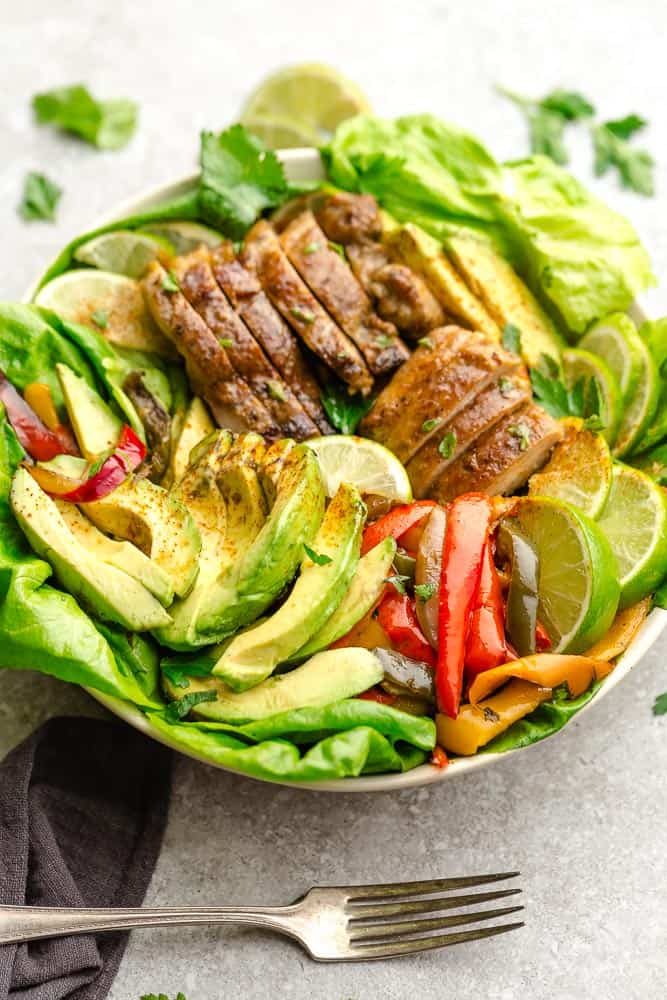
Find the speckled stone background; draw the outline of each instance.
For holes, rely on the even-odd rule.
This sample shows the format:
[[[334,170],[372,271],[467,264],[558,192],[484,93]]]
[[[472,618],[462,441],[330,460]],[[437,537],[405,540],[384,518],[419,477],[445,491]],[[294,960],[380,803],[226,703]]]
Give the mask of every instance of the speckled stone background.
[[[289,942],[248,931],[144,931],[135,933],[111,993],[112,1000],[135,1000],[145,992],[185,993],[189,1000],[361,1000],[451,997],[455,1000],[661,1000],[667,978],[666,827],[667,720],[652,717],[651,702],[667,685],[663,640],[610,696],[556,739],[470,777],[398,795],[328,796],[262,785],[179,759],[166,843],[149,893],[148,903],[287,902],[315,883],[416,878],[517,867],[523,871],[528,926],[504,938],[391,964],[316,966]],[[667,132],[665,58],[667,7],[659,0],[574,0],[460,3],[339,0],[327,5],[311,0],[206,0],[199,2],[0,0],[0,295],[16,298],[59,246],[121,200],[193,167],[200,128],[219,128],[233,119],[248,88],[268,69],[298,60],[336,63],[362,84],[378,111],[387,115],[432,110],[479,133],[499,158],[521,156],[527,148],[524,128],[514,108],[493,94],[494,81],[536,95],[557,84],[580,87],[610,117],[637,110],[652,122],[644,140],[658,160],[659,197],[651,200],[620,192],[614,180],[598,182],[595,189],[634,219],[661,275],[667,275]],[[102,96],[132,96],[142,104],[141,126],[134,142],[120,154],[104,154],[32,124],[28,98],[38,90],[83,79]],[[100,711],[87,696],[43,676],[3,672],[0,702],[0,755],[52,713]],[[65,190],[57,225],[23,224],[14,213],[25,171],[46,170]],[[584,135],[575,145],[574,170],[590,177],[590,152]],[[648,302],[654,313],[667,312],[665,289],[651,293]]]

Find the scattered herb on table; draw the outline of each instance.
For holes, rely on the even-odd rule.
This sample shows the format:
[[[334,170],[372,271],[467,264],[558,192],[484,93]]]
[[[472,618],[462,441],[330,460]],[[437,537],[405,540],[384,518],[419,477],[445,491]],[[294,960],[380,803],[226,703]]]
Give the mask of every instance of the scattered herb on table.
[[[604,122],[593,127],[592,134],[595,155],[594,170],[596,176],[604,175],[610,169],[617,169],[622,186],[650,197],[654,194],[653,170],[655,161],[648,151],[630,145],[629,139],[648,123],[634,113],[620,120]]]
[[[303,543],[303,547],[306,554],[314,564],[321,566],[327,565],[331,563],[333,558],[329,556],[330,555],[317,553],[315,550],[305,543]]]
[[[162,993],[158,994],[153,994],[143,995],[139,1000],[171,1000],[166,994]],[[186,999],[185,995],[181,992],[172,1000],[187,1000]]]
[[[137,104],[133,101],[126,99],[100,101],[94,98],[83,84],[75,84],[35,95],[32,100],[32,106],[38,123],[52,124],[77,135],[101,149],[118,150],[128,143],[136,129],[138,114]]]
[[[586,98],[578,92],[559,89],[553,91],[541,99],[532,99],[498,87],[500,93],[515,103],[525,115],[529,129],[532,153],[547,155],[561,166],[569,163],[569,156],[564,141],[564,132],[568,123],[595,115],[595,109]]]
[[[55,216],[58,203],[62,194],[62,189],[42,173],[30,172],[25,177],[22,197],[18,210],[23,219],[27,221],[55,221]]]
[[[665,692],[656,697],[653,707],[653,711],[654,715],[658,716],[667,714],[667,692]]]

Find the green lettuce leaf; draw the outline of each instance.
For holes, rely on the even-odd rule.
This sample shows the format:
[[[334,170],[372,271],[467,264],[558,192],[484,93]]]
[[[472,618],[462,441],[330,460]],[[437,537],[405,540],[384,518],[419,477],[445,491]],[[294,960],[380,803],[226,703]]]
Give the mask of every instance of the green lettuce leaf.
[[[149,636],[126,631],[116,624],[105,623],[95,620],[95,626],[104,637],[113,651],[117,666],[124,675],[134,678],[146,697],[152,702],[160,702],[162,698],[160,687],[159,656],[157,645]]]
[[[540,741],[560,730],[577,712],[591,701],[603,682],[595,682],[586,692],[574,699],[569,699],[565,686],[554,691],[553,700],[542,704],[534,711],[512,725],[504,732],[487,744],[480,752],[497,753],[524,747]]]

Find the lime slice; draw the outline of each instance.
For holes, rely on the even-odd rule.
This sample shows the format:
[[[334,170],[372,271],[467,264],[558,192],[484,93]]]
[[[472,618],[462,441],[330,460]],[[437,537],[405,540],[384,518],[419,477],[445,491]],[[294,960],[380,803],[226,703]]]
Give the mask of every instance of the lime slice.
[[[633,395],[640,379],[642,368],[643,343],[632,320],[625,313],[614,313],[594,324],[579,342],[579,347],[602,358],[618,381],[623,400],[627,402]]]
[[[547,465],[539,472],[533,475],[529,482],[529,495],[555,498],[572,504],[592,519],[596,519],[603,510],[611,488],[612,476],[612,460],[609,446],[601,435],[581,428],[581,421],[571,420],[568,424],[564,438],[555,448]]]
[[[52,310],[65,320],[85,324],[95,329],[111,342],[118,346],[165,354],[172,357],[173,349],[157,328],[145,306],[140,284],[133,279],[114,273],[86,268],[67,272],[55,278],[40,289],[35,299],[36,304]]]
[[[181,221],[176,220],[159,223],[150,223],[136,233],[148,233],[166,241],[173,247],[173,252],[177,255],[188,253],[202,245],[212,249],[222,243],[223,237],[221,233],[200,223],[185,220]]]
[[[371,111],[369,102],[359,87],[335,69],[321,64],[310,63],[288,67],[273,74],[261,82],[248,99],[242,111],[241,122],[250,129],[257,128],[257,123],[273,123],[279,136],[281,130],[290,125],[299,144],[318,145],[333,132],[339,123],[357,114]]]
[[[156,236],[129,231],[120,230],[99,235],[84,243],[75,250],[74,257],[78,262],[106,271],[124,275],[133,278],[141,278],[150,262],[157,258],[164,260],[174,255],[174,247],[168,240]]]
[[[607,503],[598,522],[607,537],[618,563],[621,587],[620,607],[624,608],[635,603],[652,592],[667,575],[667,493],[642,471],[617,463],[614,465],[612,486]]]
[[[609,543],[599,526],[575,508],[556,499],[527,497],[519,500],[509,517],[536,548],[539,560],[539,597],[538,616],[552,640],[554,652],[582,652],[605,634],[616,613],[620,590],[616,562]]]
[[[611,370],[603,360],[590,352],[577,349],[570,349],[563,352],[562,363],[566,382],[570,388],[582,377],[586,379],[594,378],[598,385],[602,403],[600,417],[604,426],[602,432],[607,441],[611,444],[615,441],[621,417],[621,395],[618,383]]]
[[[304,442],[317,454],[328,497],[333,497],[342,482],[353,484],[363,494],[381,496],[403,503],[409,502],[412,498],[411,484],[405,468],[392,452],[376,442],[356,436],[329,435]]]
[[[622,457],[632,452],[641,441],[645,433],[651,425],[657,409],[660,396],[661,382],[659,370],[647,346],[640,340],[641,352],[641,369],[638,383],[625,408],[613,451],[615,456]]]
[[[276,116],[269,117],[244,116],[243,123],[246,128],[263,142],[265,146],[271,149],[314,147],[321,145],[322,138],[319,132],[312,130],[309,126],[294,120],[280,118]]]

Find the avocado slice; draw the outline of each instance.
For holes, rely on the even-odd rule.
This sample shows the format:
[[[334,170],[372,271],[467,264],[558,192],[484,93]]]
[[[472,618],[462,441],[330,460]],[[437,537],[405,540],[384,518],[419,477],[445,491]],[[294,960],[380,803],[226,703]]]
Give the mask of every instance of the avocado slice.
[[[90,461],[94,461],[114,448],[117,444],[122,427],[122,423],[100,396],[86,381],[77,375],[66,365],[59,363],[55,366],[62,391],[69,419],[74,431],[81,453]]]
[[[280,440],[272,444],[265,452],[260,471],[260,480],[270,506],[272,507],[276,499],[278,482],[287,457],[296,445],[294,440],[289,438]]]
[[[381,681],[385,672],[378,658],[367,649],[350,647],[345,649],[327,650],[319,653],[292,671],[269,678],[251,689],[240,693],[233,693],[221,680],[214,678],[190,678],[188,688],[177,687],[163,675],[163,684],[167,697],[178,701],[188,694],[214,691],[217,696],[216,701],[202,702],[195,708],[197,716],[205,719],[236,724],[264,719],[277,714],[299,708],[325,706],[357,695]]]
[[[48,461],[40,461],[36,463],[37,467],[41,468],[54,474],[75,480],[86,479],[90,466],[89,462],[78,456],[61,454],[56,456]]]
[[[197,624],[202,603],[205,599],[212,582],[216,578],[225,559],[225,549],[227,522],[225,502],[217,484],[217,477],[221,470],[221,464],[232,446],[233,436],[229,431],[223,430],[212,434],[207,449],[201,453],[197,462],[190,465],[177,486],[172,489],[171,495],[188,509],[197,524],[202,542],[199,560],[199,573],[192,589],[186,597],[176,601],[170,610],[172,623],[155,633],[161,643],[171,648],[187,650],[203,644],[197,633]]]
[[[559,361],[564,345],[563,341],[554,324],[533,295],[506,260],[487,242],[471,237],[450,237],[446,244],[446,249],[454,265],[473,291],[482,301],[499,326],[503,329],[508,323],[516,326],[521,334],[521,352],[526,363],[533,368],[538,364],[543,353]]]
[[[301,564],[300,574],[289,597],[274,614],[261,624],[237,636],[213,667],[213,673],[224,680],[234,691],[241,691],[254,686],[267,678],[281,662],[286,661],[314,635],[340,604],[358,565],[362,531],[365,522],[366,510],[357,488],[343,482],[330,503],[319,530],[313,541],[313,560],[307,552]]]
[[[130,630],[138,632],[161,626],[169,622],[169,615],[155,597],[139,582],[116,567],[100,561],[79,542],[62,517],[55,503],[39,486],[26,469],[21,467],[15,473],[10,493],[10,501],[13,512],[30,545],[37,554],[50,564],[58,580],[68,592],[102,618],[117,623]]]
[[[188,593],[196,579],[201,543],[200,533],[192,516],[182,504],[159,486],[145,479],[129,476],[123,483],[104,498],[81,505],[81,509],[101,530],[135,544],[169,576],[175,593],[182,597]]]
[[[440,243],[419,227],[412,224],[387,226],[385,221],[383,236],[385,242],[401,261],[422,275],[436,297],[447,313],[461,321],[472,329],[481,331],[496,340],[500,341],[500,328],[483,303],[470,289],[443,253]]]
[[[167,573],[130,542],[113,540],[104,534],[73,504],[56,498],[54,502],[63,520],[76,539],[95,560],[116,567],[135,579],[157,598],[164,607],[169,607],[174,600],[174,589],[170,578]]]
[[[190,455],[193,448],[215,430],[214,424],[204,403],[199,397],[194,397],[191,401],[185,414],[178,438],[172,445],[172,451],[167,475],[170,483],[178,484],[190,463]]]
[[[360,559],[352,581],[340,604],[320,629],[291,659],[302,660],[327,647],[346,634],[363,618],[369,613],[382,596],[396,554],[397,544],[393,538],[388,537],[374,547]]]
[[[276,498],[266,522],[249,546],[239,550],[240,556],[232,587],[230,577],[223,574],[212,593],[199,621],[199,629],[212,642],[255,620],[269,607],[292,580],[303,557],[303,544],[311,542],[321,524],[324,511],[325,493],[318,461],[312,450],[305,445],[299,444],[293,447],[285,457],[276,488]]]

